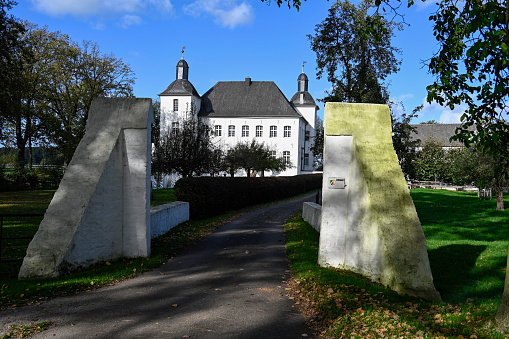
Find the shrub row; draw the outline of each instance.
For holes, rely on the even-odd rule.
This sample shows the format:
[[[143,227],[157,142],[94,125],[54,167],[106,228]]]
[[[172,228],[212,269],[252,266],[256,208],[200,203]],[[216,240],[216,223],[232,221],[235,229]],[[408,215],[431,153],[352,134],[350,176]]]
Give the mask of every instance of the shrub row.
[[[175,188],[175,192],[176,196],[179,201],[185,201],[190,203],[190,219],[201,219],[218,215],[234,210],[254,205],[278,200],[294,196],[317,189],[321,188],[322,182],[322,174],[311,174],[309,175],[301,175],[290,177],[268,177],[262,178],[258,177],[254,178],[242,177],[203,177],[183,178],[177,181]]]
[[[0,192],[4,191],[8,191],[28,189],[43,188],[45,189],[58,187],[58,185],[63,175],[61,168],[48,168],[31,170],[23,169],[19,169],[8,172],[4,168],[0,168]]]

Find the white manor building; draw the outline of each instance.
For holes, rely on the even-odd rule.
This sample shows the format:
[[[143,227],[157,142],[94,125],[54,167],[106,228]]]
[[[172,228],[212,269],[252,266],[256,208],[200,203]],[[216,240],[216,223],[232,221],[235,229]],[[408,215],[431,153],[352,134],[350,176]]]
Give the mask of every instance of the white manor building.
[[[273,81],[252,81],[249,77],[242,81],[220,81],[201,96],[188,79],[189,67],[183,57],[176,65],[176,79],[160,94],[161,108],[160,133],[165,136],[174,128],[179,128],[179,122],[190,114],[197,114],[198,118],[210,125],[214,134],[213,142],[226,150],[242,142],[251,142],[254,138],[258,143],[262,143],[277,151],[275,155],[289,161],[294,166],[280,173],[267,171],[265,176],[278,175],[288,176],[313,172],[314,159],[311,148],[315,135],[316,114],[318,107],[308,91],[308,79],[304,71],[298,77],[298,91],[289,101]],[[235,175],[246,175],[242,170]]]

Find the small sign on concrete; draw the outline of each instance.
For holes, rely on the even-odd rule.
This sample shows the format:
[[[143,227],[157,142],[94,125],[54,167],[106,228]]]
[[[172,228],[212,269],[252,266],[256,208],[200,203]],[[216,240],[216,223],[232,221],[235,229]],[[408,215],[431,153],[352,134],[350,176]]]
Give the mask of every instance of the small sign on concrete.
[[[329,183],[329,189],[343,189],[346,187],[345,182],[345,178],[331,177],[330,176],[328,181]]]

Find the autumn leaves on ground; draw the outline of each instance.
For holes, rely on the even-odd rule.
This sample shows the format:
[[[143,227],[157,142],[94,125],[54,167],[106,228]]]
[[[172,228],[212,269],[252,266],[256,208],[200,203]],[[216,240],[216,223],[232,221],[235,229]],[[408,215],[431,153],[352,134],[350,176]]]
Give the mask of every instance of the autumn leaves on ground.
[[[287,250],[294,277],[288,284],[287,291],[304,314],[312,331],[322,338],[502,338],[506,336],[493,330],[493,320],[501,299],[505,274],[507,251],[509,241],[508,212],[495,211],[495,200],[482,201],[473,193],[418,189],[411,191],[427,240],[430,262],[436,287],[445,302],[441,304],[433,304],[401,296],[350,272],[317,267],[318,233],[296,215],[286,223]],[[217,218],[187,223],[154,240],[152,246],[154,250],[152,258],[106,263],[64,278],[18,282],[14,273],[10,277],[0,276],[0,307],[14,307],[39,302],[52,297],[99,287],[130,278],[159,265],[169,257],[177,254],[180,249],[214,231],[220,225],[235,216],[231,214]],[[0,213],[18,213],[30,206],[30,213],[43,213],[52,195],[52,191],[1,192]],[[171,191],[156,192],[155,202],[162,204],[174,198]],[[2,272],[15,271],[11,264],[1,264]],[[11,332],[15,333],[33,331],[21,328]],[[38,331],[44,328],[38,324],[34,324]],[[8,228],[15,227],[8,222]],[[26,229],[35,228],[29,224]]]
[[[441,293],[444,303],[434,304],[399,295],[350,272],[317,267],[318,233],[296,215],[286,223],[287,247],[294,279],[288,286],[288,292],[295,300],[315,333],[325,338],[503,338],[508,335],[493,331],[494,316],[499,306],[503,290],[509,234],[507,212],[495,211],[495,200],[482,201],[473,193],[418,189],[411,192],[428,242],[428,250],[436,288]]]

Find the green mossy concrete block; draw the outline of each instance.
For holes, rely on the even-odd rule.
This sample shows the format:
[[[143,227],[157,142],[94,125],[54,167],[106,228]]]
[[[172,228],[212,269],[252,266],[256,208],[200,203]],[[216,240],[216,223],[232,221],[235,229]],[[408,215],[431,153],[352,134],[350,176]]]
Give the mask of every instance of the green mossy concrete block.
[[[361,178],[363,189],[358,191],[355,187],[349,186],[348,199],[367,199],[367,206],[362,206],[362,217],[351,217],[354,213],[360,214],[354,210],[346,212],[346,236],[342,235],[341,241],[359,243],[340,245],[346,248],[352,248],[359,253],[345,253],[345,266],[384,284],[398,292],[438,302],[441,297],[434,287],[427,252],[426,240],[397,157],[392,144],[392,131],[391,120],[388,105],[366,104],[327,103],[325,110],[325,153],[335,151],[327,148],[327,137],[332,136],[353,136],[354,159],[355,163],[349,167],[357,172],[356,176]],[[329,237],[332,232],[323,229],[332,226],[322,224],[322,229]],[[344,208],[357,208],[357,204],[348,202]],[[330,171],[333,164],[325,163],[324,168]],[[365,194],[365,198],[349,196]],[[327,213],[325,199],[323,214]],[[375,235],[378,239],[364,239]],[[365,262],[371,262],[369,269]]]

